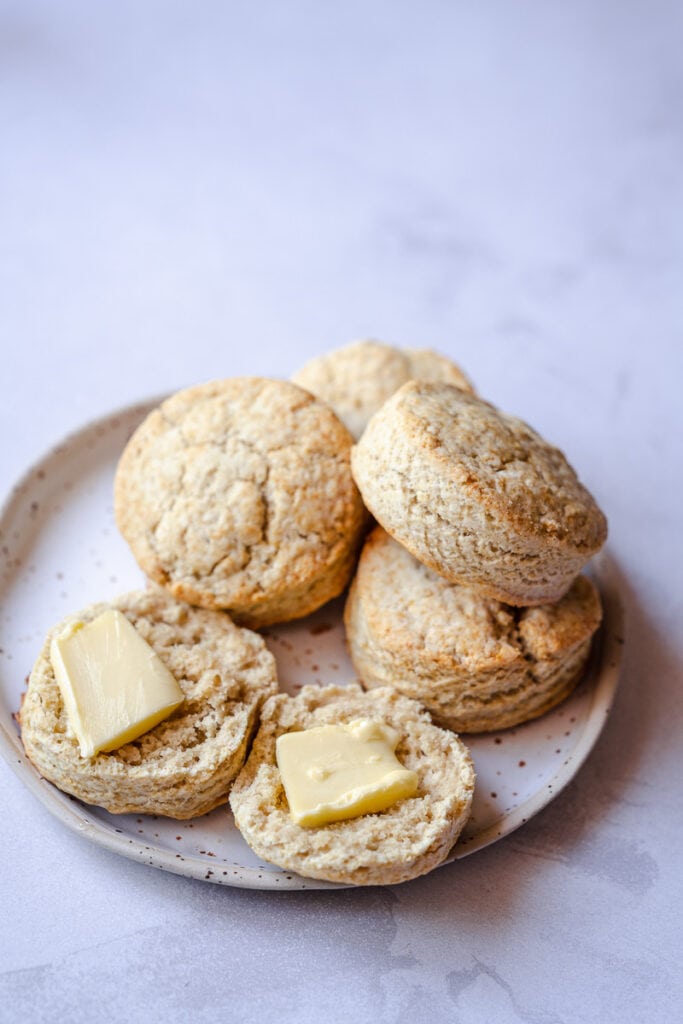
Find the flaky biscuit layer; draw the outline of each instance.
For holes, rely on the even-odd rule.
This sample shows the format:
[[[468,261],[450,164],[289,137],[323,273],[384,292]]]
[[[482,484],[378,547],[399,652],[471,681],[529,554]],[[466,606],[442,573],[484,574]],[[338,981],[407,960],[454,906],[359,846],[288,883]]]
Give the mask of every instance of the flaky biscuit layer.
[[[544,713],[565,699],[579,680],[589,655],[591,640],[601,621],[601,602],[596,588],[586,576],[579,576],[559,603],[532,608],[516,608],[486,597],[475,589],[450,583],[419,562],[378,526],[366,541],[345,608],[346,635],[353,664],[365,687],[388,686],[426,706],[436,721],[458,732],[485,732],[514,726]]]

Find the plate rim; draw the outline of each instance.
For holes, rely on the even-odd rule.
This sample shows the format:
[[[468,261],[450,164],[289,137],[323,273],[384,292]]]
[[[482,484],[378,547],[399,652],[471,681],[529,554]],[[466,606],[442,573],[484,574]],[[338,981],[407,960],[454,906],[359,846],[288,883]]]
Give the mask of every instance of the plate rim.
[[[188,854],[180,858],[168,851],[126,836],[107,824],[90,820],[83,809],[88,807],[43,778],[24,753],[19,732],[5,722],[0,716],[0,754],[17,776],[52,815],[73,832],[103,848],[132,860],[176,874],[233,888],[273,891],[293,891],[356,888],[349,885],[304,877],[269,865],[258,868],[236,865],[240,871],[220,872],[198,856]],[[618,686],[625,639],[623,605],[615,579],[616,562],[609,549],[604,549],[585,567],[593,570],[603,603],[603,621],[596,639],[589,672],[594,679],[590,706],[584,727],[574,748],[545,787],[483,829],[470,841],[456,844],[438,868],[465,858],[514,832],[554,800],[576,775],[594,747],[608,719]],[[168,396],[164,394],[128,404],[89,420],[66,434],[30,464],[6,493],[0,505],[0,523],[9,515],[13,503],[45,466],[80,438],[117,419],[143,418]]]

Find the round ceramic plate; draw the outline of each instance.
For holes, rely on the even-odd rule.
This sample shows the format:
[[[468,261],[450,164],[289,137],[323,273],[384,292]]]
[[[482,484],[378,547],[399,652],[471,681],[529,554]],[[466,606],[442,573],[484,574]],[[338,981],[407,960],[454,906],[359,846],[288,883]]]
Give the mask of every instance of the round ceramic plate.
[[[14,715],[47,630],[66,615],[89,604],[144,585],[144,579],[113,521],[112,484],[116,464],[127,439],[156,401],[108,416],[71,435],[24,475],[0,512],[0,750],[26,785],[59,820],[83,836],[121,854],[162,869],[221,884],[262,889],[316,889],[337,887],[331,884],[302,878],[260,861],[243,842],[226,807],[187,823],[151,816],[113,815],[75,800],[42,779],[24,755]],[[539,720],[514,729],[467,739],[478,775],[472,817],[445,864],[466,856],[512,832],[553,799],[575,774],[595,742],[605,722],[615,691],[623,639],[620,604],[608,558],[602,555],[591,568],[604,600],[605,618],[586,675],[570,699]],[[281,686],[292,693],[306,683],[348,683],[354,674],[346,652],[341,618],[342,602],[337,600],[304,621],[267,630],[267,642],[277,661]]]

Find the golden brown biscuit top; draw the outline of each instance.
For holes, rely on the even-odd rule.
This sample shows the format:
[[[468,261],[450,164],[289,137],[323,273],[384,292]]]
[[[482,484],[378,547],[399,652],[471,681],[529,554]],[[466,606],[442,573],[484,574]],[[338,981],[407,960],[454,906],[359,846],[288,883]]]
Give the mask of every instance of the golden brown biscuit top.
[[[312,359],[293,376],[294,382],[309,390],[329,405],[345,424],[355,439],[359,438],[371,417],[391,395],[410,379],[443,381],[471,392],[472,386],[458,366],[445,356],[427,349],[400,349],[376,340],[369,339],[354,342]]]
[[[175,394],[149,415],[135,433],[122,456],[115,480],[116,521],[143,568],[159,582],[180,581],[188,587],[193,601],[207,593],[207,605],[228,607],[289,582],[313,577],[335,562],[362,525],[364,511],[349,469],[350,435],[331,410],[304,390],[288,382],[256,378],[236,378],[200,385]]]
[[[485,509],[489,508],[502,518],[516,523],[526,532],[538,533],[561,542],[567,539],[575,547],[597,550],[605,540],[607,529],[605,517],[560,450],[547,443],[529,426],[521,420],[502,412],[489,403],[446,384],[412,381],[402,387],[379,413],[380,418],[396,417],[414,444],[444,475],[444,487],[450,482]]]

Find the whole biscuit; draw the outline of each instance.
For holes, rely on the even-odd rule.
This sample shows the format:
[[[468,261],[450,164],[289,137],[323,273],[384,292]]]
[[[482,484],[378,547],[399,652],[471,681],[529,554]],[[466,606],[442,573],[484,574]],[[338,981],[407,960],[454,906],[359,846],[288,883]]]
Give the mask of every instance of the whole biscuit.
[[[115,479],[115,511],[118,525],[143,570],[176,597],[204,607],[228,610],[236,621],[255,628],[307,615],[343,590],[352,572],[366,517],[349,465],[351,437],[335,415],[322,403],[290,382],[251,378],[237,378],[200,385],[177,393],[152,412],[133,435],[121,458]]]
[[[403,386],[374,416],[352,453],[352,469],[365,503],[380,524],[422,562],[447,579],[479,588],[485,594],[512,605],[535,605],[555,602],[565,593],[583,566],[602,545],[607,533],[606,519],[559,449],[550,446],[525,423],[450,385],[412,381]]]
[[[296,697],[279,695],[267,701],[262,713],[261,724],[247,762],[233,786],[230,801],[238,829],[259,857],[305,876],[356,885],[399,883],[427,872],[444,860],[460,833],[470,813],[475,775],[468,750],[454,734],[433,725],[425,711],[417,704],[386,688],[365,694],[355,685],[348,687],[304,687]],[[401,737],[395,753],[402,764],[418,773],[419,786],[416,796],[400,800],[384,811],[314,828],[302,828],[291,819],[275,756],[276,738],[282,733],[329,724],[346,723],[359,719],[381,720],[396,729]]]
[[[472,386],[458,366],[446,357],[433,351],[394,347],[375,340],[360,340],[312,359],[293,375],[292,380],[318,397],[332,408],[356,440],[361,436],[369,420],[390,396],[410,379],[446,382],[467,391],[473,391]]]
[[[244,761],[262,702],[277,691],[276,665],[261,636],[233,625],[227,615],[182,605],[155,587],[148,591],[124,595],[107,604],[96,604],[63,621],[50,632],[32,671],[20,714],[22,740],[28,757],[44,777],[75,797],[115,813],[149,813],[184,819],[202,814],[227,801],[229,787]],[[69,733],[66,713],[50,659],[50,639],[74,621],[90,622],[110,607],[122,612],[152,647],[177,680],[186,698],[170,717],[134,741],[114,751],[87,758],[81,756],[78,741]]]
[[[589,655],[591,640],[601,621],[601,603],[596,588],[586,576],[579,576],[559,603],[532,608],[515,608],[486,597],[475,589],[450,583],[419,562],[378,526],[365,544],[345,608],[346,634],[354,667],[365,687],[387,686],[423,704],[438,723],[459,732],[485,732],[514,726],[543,714],[566,698],[580,679]]]

